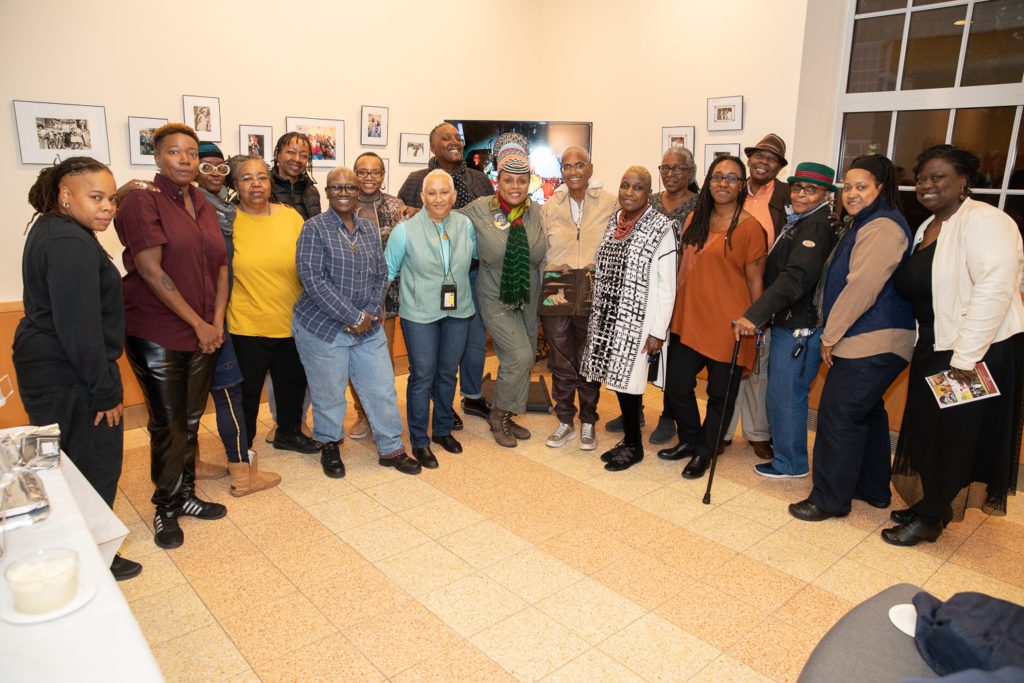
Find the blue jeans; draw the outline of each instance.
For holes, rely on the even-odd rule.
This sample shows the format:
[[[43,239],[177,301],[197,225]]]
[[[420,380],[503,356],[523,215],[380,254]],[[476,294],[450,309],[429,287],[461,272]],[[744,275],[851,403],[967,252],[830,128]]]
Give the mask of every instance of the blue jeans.
[[[487,333],[483,324],[479,311],[479,305],[476,292],[476,287],[478,268],[472,268],[469,274],[473,301],[476,312],[469,320],[467,338],[459,369],[460,395],[466,398],[476,399],[482,397],[482,381],[486,356]]]
[[[455,392],[457,370],[465,349],[470,318],[456,318],[446,317],[430,323],[417,323],[401,318],[401,326],[408,352],[410,374],[407,386],[407,419],[412,448],[428,447],[430,442],[427,433],[427,424],[430,413],[431,398],[433,402],[432,432],[434,436],[451,435],[454,413],[452,408]]]
[[[775,457],[773,467],[782,473],[798,475],[809,472],[807,440],[808,393],[820,366],[821,329],[816,329],[812,335],[799,339],[793,337],[793,330],[772,326],[769,355],[766,403]],[[801,343],[805,347],[798,358],[793,358],[793,351]]]
[[[379,325],[375,331],[359,336],[352,335],[340,330],[333,341],[326,342],[316,337],[299,324],[293,321],[292,330],[307,376],[312,398],[314,423],[313,438],[321,443],[342,441],[344,437],[343,424],[347,405],[345,392],[349,379],[360,396],[380,455],[386,456],[404,449],[401,439],[403,424],[398,409],[393,370],[388,352],[385,333]]]
[[[808,499],[822,510],[839,515],[849,513],[854,493],[884,501],[890,501],[891,450],[888,419],[883,397],[884,393],[907,365],[907,361],[892,352],[859,358],[833,357],[834,364],[827,374],[819,404],[818,425],[814,448],[813,489]]]

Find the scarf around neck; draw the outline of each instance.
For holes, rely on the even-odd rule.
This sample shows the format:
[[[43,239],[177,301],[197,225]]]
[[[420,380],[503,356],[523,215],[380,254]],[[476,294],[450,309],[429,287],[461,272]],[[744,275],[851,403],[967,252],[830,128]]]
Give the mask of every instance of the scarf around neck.
[[[530,300],[529,243],[522,217],[528,208],[529,198],[517,207],[511,207],[498,195],[499,210],[504,213],[510,224],[507,237],[500,288],[499,301],[511,310],[518,311],[524,309]]]

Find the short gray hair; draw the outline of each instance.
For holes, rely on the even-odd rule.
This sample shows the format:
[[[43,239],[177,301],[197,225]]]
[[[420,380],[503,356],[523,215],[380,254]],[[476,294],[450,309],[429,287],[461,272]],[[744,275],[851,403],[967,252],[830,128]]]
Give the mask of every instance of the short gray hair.
[[[440,177],[444,179],[450,188],[454,191],[455,189],[454,181],[451,175],[446,171],[440,168],[433,169],[424,178],[421,188],[421,192],[425,191],[426,183],[432,178],[436,178]]]
[[[686,147],[679,145],[675,145],[668,148],[663,155],[663,157],[669,153],[678,154],[682,156],[686,165],[692,168],[695,168],[695,161],[692,152]]]

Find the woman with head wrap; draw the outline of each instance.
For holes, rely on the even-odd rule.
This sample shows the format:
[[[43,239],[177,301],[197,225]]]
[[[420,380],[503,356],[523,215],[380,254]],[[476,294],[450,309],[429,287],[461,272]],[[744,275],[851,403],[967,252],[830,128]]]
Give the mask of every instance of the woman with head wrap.
[[[480,267],[477,283],[477,294],[481,318],[492,339],[499,365],[489,422],[497,444],[513,448],[519,439],[528,439],[531,432],[512,421],[512,415],[525,412],[531,372],[535,358],[538,330],[537,306],[540,289],[540,271],[547,250],[538,208],[533,207],[529,197],[530,170],[528,140],[515,132],[500,134],[493,146],[493,156],[498,173],[498,188],[496,196],[479,198],[460,210],[474,223]]]

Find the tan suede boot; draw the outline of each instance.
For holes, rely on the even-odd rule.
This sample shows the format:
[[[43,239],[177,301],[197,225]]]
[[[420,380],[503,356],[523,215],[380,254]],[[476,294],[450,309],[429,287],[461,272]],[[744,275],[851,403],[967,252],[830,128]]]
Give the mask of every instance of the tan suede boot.
[[[488,417],[488,421],[496,443],[504,447],[516,447],[517,441],[510,431],[511,413],[507,411],[500,410],[496,408],[492,408]]]
[[[258,455],[250,454],[250,463],[241,462],[237,463],[228,463],[231,479],[231,495],[237,497],[276,487],[281,481],[281,477],[274,473],[258,471]]]
[[[223,466],[203,461],[196,452],[195,475],[195,480],[208,480],[220,478],[228,474],[227,468]]]

